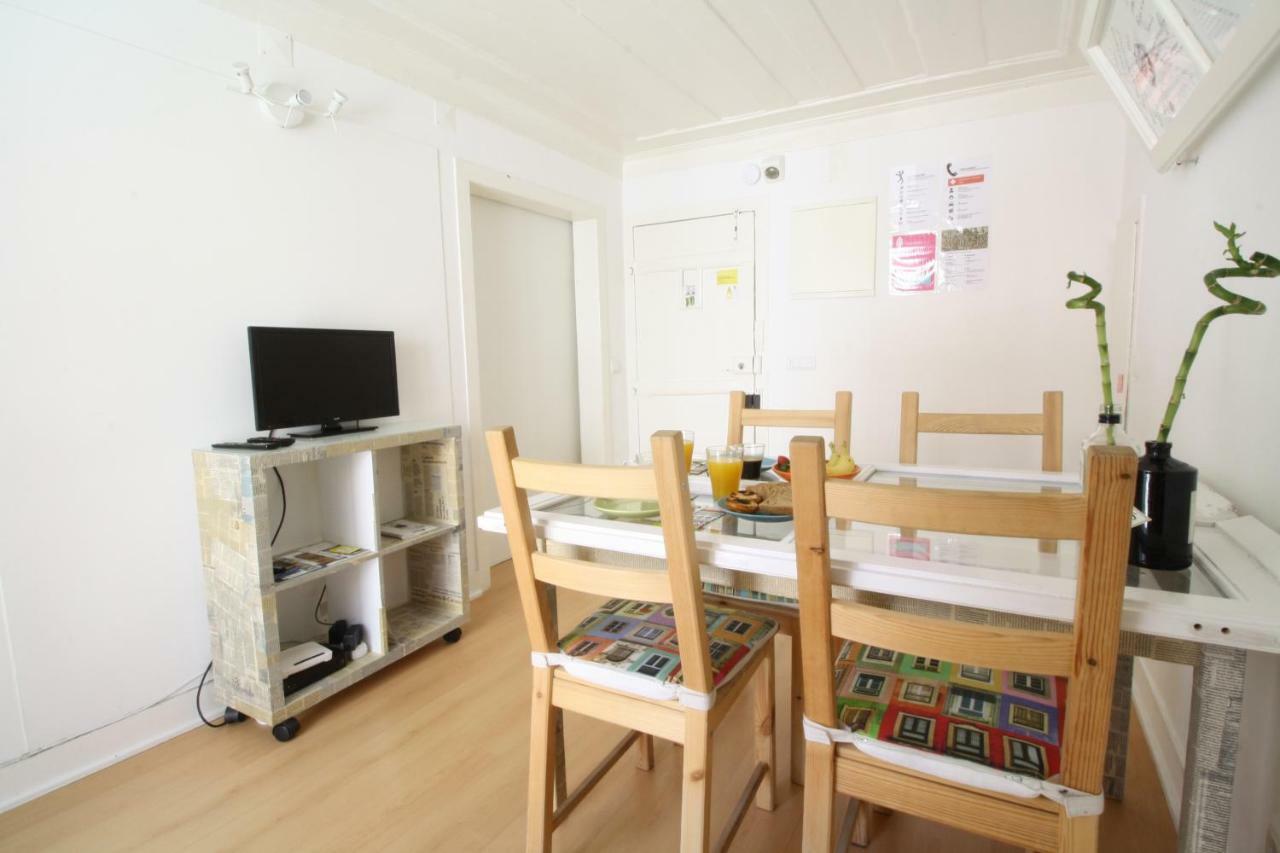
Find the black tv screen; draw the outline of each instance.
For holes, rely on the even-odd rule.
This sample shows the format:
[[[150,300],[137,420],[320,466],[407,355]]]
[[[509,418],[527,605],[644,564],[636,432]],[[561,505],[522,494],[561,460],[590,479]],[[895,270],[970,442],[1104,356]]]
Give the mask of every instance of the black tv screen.
[[[265,430],[320,424],[330,432],[341,422],[399,415],[394,335],[392,331],[375,331],[260,327],[248,327],[248,334],[256,429]]]

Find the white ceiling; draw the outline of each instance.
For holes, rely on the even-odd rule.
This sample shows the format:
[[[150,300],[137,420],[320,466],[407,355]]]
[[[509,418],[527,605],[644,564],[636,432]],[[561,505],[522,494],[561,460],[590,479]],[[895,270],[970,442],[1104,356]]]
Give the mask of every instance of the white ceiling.
[[[300,40],[560,147],[579,148],[585,143],[613,158],[743,131],[1077,71],[1085,66],[1074,40],[1082,0],[209,0],[212,4],[291,33]]]

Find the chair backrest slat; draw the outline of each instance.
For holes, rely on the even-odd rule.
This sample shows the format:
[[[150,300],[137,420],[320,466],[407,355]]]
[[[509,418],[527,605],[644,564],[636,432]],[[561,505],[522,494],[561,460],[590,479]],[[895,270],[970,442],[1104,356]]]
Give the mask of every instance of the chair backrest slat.
[[[1084,539],[1087,500],[1079,494],[1040,494],[903,487],[894,485],[832,481],[826,484],[826,512],[833,517],[889,526],[970,534],[1043,539]]]
[[[541,582],[590,594],[667,604],[672,603],[671,586],[667,571],[606,566],[587,561],[558,557],[536,551],[531,557],[535,577]]]
[[[919,412],[919,392],[906,391],[901,398],[900,439],[900,463],[916,464],[918,460],[918,434],[1021,435],[1042,437],[1042,471],[1062,471],[1062,416],[1063,396],[1061,391],[1047,391],[1042,394],[1042,412],[1009,414],[999,413],[953,413]]]
[[[513,565],[532,648],[541,652],[554,652],[560,635],[548,609],[548,589],[561,586],[592,594],[672,605],[680,647],[681,671],[685,687],[701,692],[710,692],[713,686],[688,483],[684,464],[682,435],[672,431],[655,433],[651,441],[654,463],[653,467],[595,466],[550,462],[520,458],[512,428],[487,430],[486,437],[511,546]],[[659,503],[667,566],[665,571],[622,568],[589,561],[556,557],[538,552],[527,495],[529,490],[581,496],[655,500]]]
[[[909,654],[992,668],[1068,677],[1069,684],[1061,763],[1064,785],[1093,793],[1101,790],[1126,571],[1130,511],[1136,480],[1136,454],[1127,447],[1091,447],[1084,495],[953,491],[826,481],[823,442],[815,437],[799,437],[791,442],[792,476],[806,715],[823,725],[836,725],[832,671],[832,637],[841,637]],[[1071,634],[996,628],[899,613],[831,600],[828,518],[964,533],[1082,540],[1076,595],[1075,619]]]
[[[835,445],[850,448],[852,395],[850,391],[837,391],[835,398],[835,404],[832,410],[747,409],[745,404],[746,398],[745,392],[735,391],[730,394],[729,426],[727,433],[727,444],[743,444],[743,428],[747,426],[770,427],[822,428],[833,430]]]
[[[909,649],[911,654],[922,657],[963,662],[970,665],[1002,670],[1011,669],[1045,675],[1071,676],[1074,656],[1074,642],[1070,634],[947,622],[933,618],[891,612],[875,607],[843,601],[833,601],[831,605],[832,632],[835,637],[854,639],[868,645],[897,650]]]
[[[647,467],[597,466],[521,459],[517,458],[512,461],[516,485],[521,489],[590,497],[657,500],[658,496],[653,470]]]

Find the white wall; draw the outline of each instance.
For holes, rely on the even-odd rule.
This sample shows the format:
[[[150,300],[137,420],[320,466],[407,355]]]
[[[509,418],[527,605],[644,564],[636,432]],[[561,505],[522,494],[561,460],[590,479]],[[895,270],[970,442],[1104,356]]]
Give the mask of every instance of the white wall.
[[[897,113],[785,133],[627,164],[624,198],[628,224],[748,207],[764,210],[769,226],[758,236],[769,259],[762,275],[765,296],[764,399],[765,407],[828,407],[835,388],[854,392],[852,452],[858,460],[897,460],[900,392],[920,390],[923,409],[935,411],[1039,411],[1044,389],[1065,390],[1066,468],[1078,469],[1078,443],[1095,427],[1100,395],[1092,313],[1065,310],[1067,270],[1086,270],[1115,289],[1111,334],[1114,359],[1124,365],[1128,287],[1114,272],[1123,253],[1117,253],[1124,119],[1099,85],[1086,78],[964,99],[949,99]],[[886,283],[890,172],[897,165],[988,155],[993,166],[990,285],[981,291],[908,297],[889,295]],[[880,223],[875,297],[796,300],[788,296],[789,210],[821,202],[878,197]],[[1039,467],[1039,445],[1035,439],[923,436],[921,461]],[[786,180],[747,187],[740,178],[741,164],[762,154],[786,155]],[[791,358],[815,358],[816,370],[788,369]]]
[[[465,419],[467,390],[461,348],[455,160],[478,162],[591,201],[609,212],[612,232],[620,232],[620,181],[463,112],[454,116],[431,99],[297,44],[293,69],[256,57],[256,26],[189,0],[100,4],[82,0],[0,3],[0,117],[0,386],[6,390],[0,437],[10,452],[5,475],[0,591],[0,806],[10,804],[187,728],[194,722],[190,691],[124,723],[78,738],[190,684],[209,659],[189,449],[252,432],[245,326],[252,323],[394,329],[397,336],[402,418],[451,423]],[[285,132],[261,119],[253,101],[226,90],[234,60],[249,60],[260,83],[276,79],[310,87],[321,101],[337,86],[351,97],[336,135],[321,123]],[[617,245],[606,248],[610,270],[622,268]]]
[[[1280,132],[1280,60],[1274,60],[1226,114],[1201,145],[1198,163],[1157,175],[1136,138],[1130,135],[1127,149],[1125,198],[1129,216],[1142,218],[1129,422],[1133,435],[1153,439],[1194,324],[1203,313],[1222,304],[1207,292],[1201,278],[1211,268],[1227,265],[1220,254],[1225,244],[1211,223],[1235,221],[1248,234],[1242,241],[1246,253],[1261,250],[1280,257],[1280,174],[1272,165]],[[1275,376],[1280,361],[1280,281],[1268,280],[1246,283],[1237,289],[1268,304],[1270,312],[1260,317],[1227,316],[1214,322],[1204,339],[1171,434],[1175,456],[1198,466],[1202,480],[1230,498],[1242,511],[1280,530],[1280,449],[1273,437],[1280,414],[1280,385]],[[1231,831],[1231,850],[1261,851],[1269,822],[1280,810],[1280,739],[1274,723],[1275,706],[1280,699],[1280,663],[1275,656],[1250,655]],[[1156,740],[1181,745],[1186,741],[1190,669],[1141,660],[1136,676],[1150,701],[1137,703],[1144,725]],[[1180,803],[1182,753],[1170,748],[1167,796],[1174,808]]]

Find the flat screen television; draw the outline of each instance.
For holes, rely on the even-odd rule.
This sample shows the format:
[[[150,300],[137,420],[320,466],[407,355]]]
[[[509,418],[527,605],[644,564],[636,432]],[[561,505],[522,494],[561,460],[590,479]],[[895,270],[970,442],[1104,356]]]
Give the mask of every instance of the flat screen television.
[[[256,429],[270,430],[319,424],[319,430],[289,433],[300,438],[374,429],[357,425],[360,420],[399,415],[394,333],[389,331],[343,330],[250,326],[248,334]],[[350,420],[358,423],[355,427],[342,425]]]

